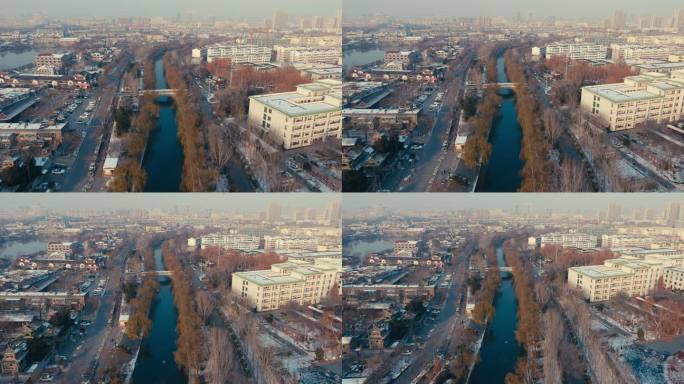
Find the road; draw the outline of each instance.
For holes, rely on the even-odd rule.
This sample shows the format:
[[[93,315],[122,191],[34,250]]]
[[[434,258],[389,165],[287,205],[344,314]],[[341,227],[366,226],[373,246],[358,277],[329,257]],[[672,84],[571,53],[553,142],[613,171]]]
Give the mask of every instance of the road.
[[[449,337],[444,337],[452,334],[453,328],[459,324],[463,324],[465,318],[461,315],[464,308],[459,308],[459,304],[457,298],[466,281],[464,276],[456,276],[459,266],[468,265],[468,261],[474,250],[477,245],[475,241],[469,241],[460,252],[447,272],[453,276],[447,290],[447,295],[440,313],[437,318],[431,326],[425,326],[415,335],[425,339],[424,348],[415,351],[412,355],[412,360],[410,365],[406,369],[394,382],[398,384],[409,384],[427,365],[431,363],[436,355],[444,352],[451,341]],[[467,271],[467,268],[463,268],[462,271]]]
[[[231,192],[255,192],[256,189],[241,160],[235,150],[236,153],[229,161],[226,167],[229,180],[229,188]],[[213,112],[212,104],[209,103],[208,98],[209,93],[207,89],[196,81],[194,81],[194,86],[197,86],[200,92],[200,111],[201,109],[203,119],[208,122],[212,122],[218,125],[224,125],[222,122],[218,121]],[[230,129],[231,125],[226,128]]]
[[[55,378],[54,382],[67,384],[72,383],[83,375],[91,379],[99,361],[100,354],[104,351],[112,350],[116,345],[118,338],[112,339],[112,335],[119,333],[118,323],[107,324],[115,307],[121,298],[121,286],[125,261],[126,256],[134,244],[128,243],[117,252],[106,269],[107,282],[91,325],[87,327],[84,336],[70,335],[71,341],[63,343],[58,348],[58,355],[67,356],[69,363],[64,373]]]
[[[91,163],[96,163],[96,175],[100,174],[104,159],[110,133],[105,130],[111,128],[113,102],[119,88],[120,82],[131,58],[128,52],[124,52],[115,67],[107,74],[108,80],[107,85],[97,89],[91,93],[91,100],[97,100],[98,102],[90,121],[85,127],[86,134],[77,151],[76,157],[65,175],[62,190],[75,192],[84,190],[88,184],[92,183],[89,167]],[[103,143],[101,150],[96,155],[95,150],[102,139]],[[76,112],[71,116],[76,119]],[[103,189],[102,184],[97,187]]]
[[[422,147],[416,154],[416,159],[413,164],[397,164],[398,169],[394,170],[382,180],[380,190],[386,190],[408,192],[424,192],[430,190],[435,179],[434,175],[440,172],[443,164],[452,164],[457,157],[453,148],[456,129],[450,129],[459,116],[457,105],[463,86],[464,78],[474,54],[470,52],[463,56],[453,70],[454,80],[434,91],[424,104],[426,106],[432,104],[438,92],[444,92],[443,101],[440,109],[436,112],[427,112],[427,114],[435,119],[435,123]],[[443,146],[444,141],[447,141],[447,148]]]

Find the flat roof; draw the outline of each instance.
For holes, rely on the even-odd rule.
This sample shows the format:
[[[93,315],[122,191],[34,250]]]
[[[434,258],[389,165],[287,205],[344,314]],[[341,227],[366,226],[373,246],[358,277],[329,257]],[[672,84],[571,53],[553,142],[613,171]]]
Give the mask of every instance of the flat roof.
[[[602,265],[595,266],[586,266],[574,267],[568,268],[581,274],[586,275],[592,278],[599,278],[616,277],[627,276],[631,275],[630,273],[615,269]]]

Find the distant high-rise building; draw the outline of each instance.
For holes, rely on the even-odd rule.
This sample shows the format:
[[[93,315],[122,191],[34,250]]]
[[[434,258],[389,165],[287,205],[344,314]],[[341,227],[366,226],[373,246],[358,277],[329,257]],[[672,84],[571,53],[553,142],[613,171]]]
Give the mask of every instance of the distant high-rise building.
[[[680,28],[684,28],[684,8],[680,8],[682,9],[675,10],[674,23],[674,27]]]
[[[338,224],[341,219],[341,203],[338,201],[332,201],[328,209],[328,216],[327,214],[328,222],[332,225]]]
[[[613,203],[610,203],[608,209],[607,220],[611,222],[619,221],[621,217],[621,206],[617,204]]]
[[[643,220],[644,218],[644,209],[642,208],[635,208],[633,212],[634,216],[634,220]]]
[[[287,28],[289,22],[289,18],[288,13],[287,13],[283,11],[277,11],[274,13],[273,20],[273,29],[277,30],[281,30]]]
[[[282,212],[282,208],[279,204],[275,203],[270,203],[267,210],[266,219],[268,221],[277,221],[281,220]]]
[[[680,213],[681,211],[679,203],[673,202],[671,202],[667,208],[665,218],[668,223],[674,223],[678,221],[680,217]]]
[[[620,10],[618,10],[614,12],[612,19],[612,28],[615,29],[624,29],[626,26],[627,17],[625,12]]]

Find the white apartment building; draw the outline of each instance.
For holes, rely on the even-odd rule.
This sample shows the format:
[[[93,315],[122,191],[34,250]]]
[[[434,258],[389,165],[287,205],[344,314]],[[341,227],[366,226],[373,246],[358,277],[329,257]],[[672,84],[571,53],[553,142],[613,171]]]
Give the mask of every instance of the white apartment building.
[[[212,234],[201,237],[200,241],[201,249],[213,246],[218,246],[225,249],[230,249],[244,251],[252,251],[260,248],[260,238],[256,236],[239,234]]]
[[[341,54],[341,50],[338,48],[314,47],[302,47],[280,46],[274,46],[275,58],[276,61],[282,63],[318,63],[337,64],[340,62]]]
[[[650,120],[658,122],[670,122],[680,119],[684,109],[684,71],[673,71],[669,79],[666,74],[656,73],[648,73],[636,76],[630,76],[625,78],[623,83],[582,87],[581,106],[582,110],[598,118],[608,126],[609,130],[616,131],[634,128],[638,124]]]
[[[302,237],[280,236],[272,236],[266,235],[264,238],[264,250],[317,250],[317,249],[321,243],[320,239],[315,237]]]
[[[312,83],[299,85],[296,91],[281,93],[251,96],[249,108],[248,122],[251,126],[259,127],[268,132],[286,149],[308,146],[315,142],[330,137],[340,138],[342,125],[341,100],[341,81],[332,79],[324,79]]]
[[[582,233],[550,233],[541,236],[540,241],[540,246],[551,245],[557,245],[568,248],[573,248],[588,249],[597,247],[598,243],[598,237],[594,235]]]
[[[634,247],[650,247],[653,243],[653,239],[649,237],[643,237],[630,235],[620,234],[605,234],[601,236],[601,247],[609,249],[621,248]]]
[[[636,61],[647,60],[667,60],[672,52],[671,48],[663,46],[648,46],[629,44],[611,44],[611,48],[612,54],[611,58],[615,61],[625,61],[632,60]]]
[[[568,284],[572,287],[581,290],[587,299],[591,302],[609,300],[622,291],[629,296],[643,296],[652,291],[661,277],[668,275],[671,286],[684,284],[684,280],[678,280],[679,273],[668,271],[672,269],[678,270],[684,268],[684,256],[648,256],[642,259],[633,257],[624,257],[606,260],[603,265],[572,267],[568,269]]]
[[[394,246],[394,254],[397,256],[413,256],[417,249],[418,245],[418,241],[410,240],[401,240],[399,241],[395,241]]]
[[[341,287],[341,280],[342,265],[341,260],[323,259],[317,259],[312,262],[296,260],[271,265],[271,270],[262,270],[232,273],[232,290],[258,312],[271,310],[275,310],[286,305],[292,301],[302,305],[315,304],[319,302],[330,293],[334,286]]]
[[[48,255],[59,254],[65,257],[71,256],[73,252],[74,246],[74,242],[49,242],[47,245],[47,251]]]
[[[565,56],[570,59],[575,60],[602,60],[607,59],[608,47],[604,45],[585,43],[567,43],[555,42],[546,46],[545,55],[546,59],[549,59],[555,56]]]
[[[673,267],[671,268],[666,268],[664,273],[663,280],[665,288],[675,291],[684,291],[684,268],[680,267]]]
[[[272,51],[270,48],[253,45],[228,45],[219,44],[206,47],[206,52],[207,62],[211,63],[215,60],[220,59],[230,59],[233,64],[244,64],[248,63],[261,64],[266,64],[271,62]],[[193,51],[193,57],[199,53],[197,51]],[[202,51],[200,51],[198,56],[202,56]]]

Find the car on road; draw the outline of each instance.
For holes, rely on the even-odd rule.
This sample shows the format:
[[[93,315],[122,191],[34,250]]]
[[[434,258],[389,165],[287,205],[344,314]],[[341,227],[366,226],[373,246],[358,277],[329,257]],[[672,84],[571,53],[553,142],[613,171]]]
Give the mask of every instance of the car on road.
[[[91,172],[91,173],[95,171],[96,168],[95,163],[91,163],[89,166],[89,172]]]
[[[43,382],[52,382],[54,378],[54,376],[50,374],[43,374],[42,376],[41,374],[40,381]]]
[[[61,175],[65,174],[66,170],[63,168],[53,168],[51,172],[54,175]]]

